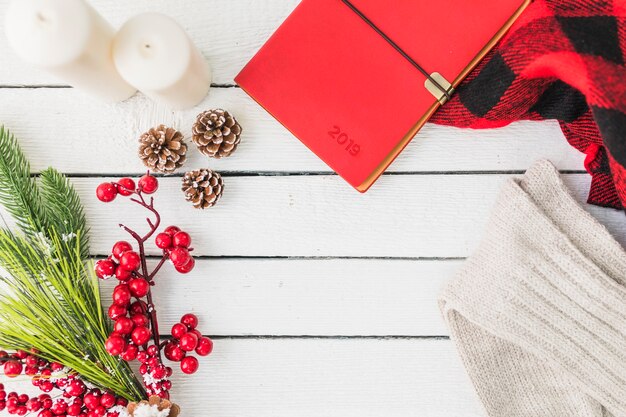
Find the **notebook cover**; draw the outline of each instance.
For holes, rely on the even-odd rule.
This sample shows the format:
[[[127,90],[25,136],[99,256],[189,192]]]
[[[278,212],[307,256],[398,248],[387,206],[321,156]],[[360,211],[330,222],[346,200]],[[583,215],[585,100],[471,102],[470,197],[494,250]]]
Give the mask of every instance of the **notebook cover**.
[[[424,85],[426,78],[341,0],[303,0],[235,79],[244,90],[351,185],[360,191],[366,191],[440,105]],[[499,39],[530,0],[497,0],[493,1],[447,0],[428,2],[413,0],[395,0],[393,4],[379,0],[351,0],[354,5],[429,73],[438,72],[456,86]]]

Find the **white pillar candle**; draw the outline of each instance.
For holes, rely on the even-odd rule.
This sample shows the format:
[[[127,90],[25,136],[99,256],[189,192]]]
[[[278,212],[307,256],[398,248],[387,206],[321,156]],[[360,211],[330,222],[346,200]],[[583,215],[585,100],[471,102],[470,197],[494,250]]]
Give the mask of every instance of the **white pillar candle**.
[[[146,95],[175,109],[184,109],[196,106],[207,94],[211,84],[211,70],[207,62],[180,25],[169,17],[156,13],[148,13],[133,17],[125,23],[115,36],[113,50],[114,61],[121,75],[131,84]]]
[[[118,73],[112,59],[112,43],[115,30],[88,4],[82,0],[13,0],[7,10],[5,28],[9,44],[22,59],[46,70],[65,82],[108,101],[118,101],[126,99],[135,93],[136,89],[130,86]]]

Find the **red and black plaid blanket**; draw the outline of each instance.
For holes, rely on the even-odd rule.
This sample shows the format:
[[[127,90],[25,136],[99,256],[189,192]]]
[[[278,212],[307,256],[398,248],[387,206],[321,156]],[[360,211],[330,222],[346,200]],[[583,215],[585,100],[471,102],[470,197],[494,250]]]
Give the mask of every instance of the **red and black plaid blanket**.
[[[500,127],[517,120],[557,119],[569,143],[586,154],[585,167],[593,177],[588,202],[596,205],[624,209],[626,202],[626,0],[536,0],[530,5],[496,49],[489,54],[461,85],[451,101],[441,108],[431,120],[436,123],[460,127],[481,128]]]

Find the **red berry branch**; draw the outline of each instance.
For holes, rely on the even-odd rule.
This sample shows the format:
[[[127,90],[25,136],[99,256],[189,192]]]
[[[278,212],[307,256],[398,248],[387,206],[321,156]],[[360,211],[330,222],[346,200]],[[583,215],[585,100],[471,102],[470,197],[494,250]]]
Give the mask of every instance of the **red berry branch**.
[[[0,350],[0,361],[3,365],[4,374],[11,379],[23,374],[31,379],[33,385],[41,390],[43,394],[32,396],[25,394],[19,394],[14,391],[7,393],[3,384],[0,384],[0,411],[5,410],[12,415],[24,416],[29,413],[37,413],[38,417],[114,417],[127,416],[126,410],[127,400],[110,392],[101,390],[92,386],[84,381],[75,373],[60,363],[48,361],[37,356],[37,351],[26,352],[21,350],[11,354]],[[60,396],[52,397],[49,393],[55,389],[61,391]]]
[[[130,201],[148,210],[155,218],[145,218],[150,230],[143,236],[125,225],[119,224],[136,242],[137,252],[129,242],[119,241],[113,246],[111,256],[96,263],[95,268],[96,275],[102,279],[114,277],[121,282],[113,289],[113,302],[108,311],[109,318],[114,321],[113,330],[104,345],[109,353],[126,361],[138,360],[141,364],[139,370],[148,394],[168,398],[171,385],[172,368],[164,365],[161,353],[170,361],[179,362],[182,373],[191,374],[197,371],[199,364],[191,352],[204,357],[212,352],[213,342],[197,330],[198,320],[194,314],[185,314],[172,329],[172,340],[161,342],[157,313],[153,300],[151,287],[156,284],[155,277],[168,259],[177,271],[184,274],[189,272],[195,267],[195,261],[191,254],[191,236],[176,226],[169,226],[155,236],[155,245],[162,250],[162,257],[152,271],[148,270],[145,243],[159,230],[161,219],[151,196],[148,202],[144,196],[152,194],[158,190],[158,179],[148,173],[141,178],[136,186],[131,178],[123,178],[116,182],[103,183],[97,187],[96,194],[99,200],[107,203],[112,201],[118,196],[131,197]]]

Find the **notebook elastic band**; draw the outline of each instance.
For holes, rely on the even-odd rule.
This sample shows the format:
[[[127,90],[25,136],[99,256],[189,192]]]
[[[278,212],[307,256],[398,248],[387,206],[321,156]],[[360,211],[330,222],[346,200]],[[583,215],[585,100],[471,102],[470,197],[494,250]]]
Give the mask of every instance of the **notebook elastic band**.
[[[421,73],[445,96],[448,101],[451,97],[450,92],[445,88],[436,80],[421,66],[414,60],[398,45],[391,39],[354,5],[348,0],[340,0],[356,14],[399,53],[403,57]]]

